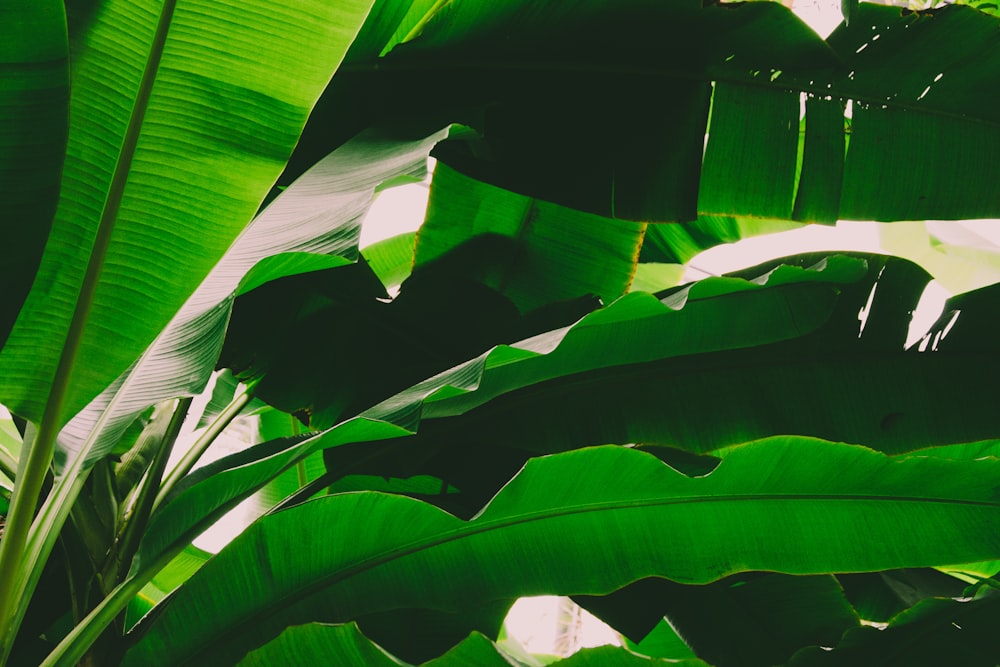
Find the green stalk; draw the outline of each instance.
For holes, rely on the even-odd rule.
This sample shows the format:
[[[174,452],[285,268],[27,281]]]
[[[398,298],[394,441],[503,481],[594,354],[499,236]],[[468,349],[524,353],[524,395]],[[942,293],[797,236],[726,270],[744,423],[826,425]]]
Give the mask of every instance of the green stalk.
[[[129,603],[155,575],[183,550],[184,545],[166,551],[146,569],[129,577],[115,588],[78,624],[69,633],[44,660],[39,667],[75,667],[109,624],[126,608]]]
[[[299,487],[307,485],[308,479],[305,460],[303,459],[296,464],[297,480]],[[289,415],[291,422],[291,426],[292,434],[298,436],[301,432],[300,423],[294,415]]]
[[[246,388],[236,396],[206,429],[167,476],[161,485],[152,507],[153,512],[160,506],[168,494],[181,479],[186,476],[216,438],[239,414],[252,398],[250,388]]]
[[[170,563],[190,542],[190,537],[178,539],[154,560],[130,574],[107,595],[57,646],[39,667],[74,667],[104,631],[126,607],[129,603],[156,574]],[[168,492],[190,469],[205,450],[233,419],[237,416],[251,399],[251,391],[247,389],[236,397],[206,430],[180,463],[171,472],[160,487],[160,492],[152,503],[150,514],[158,507]],[[154,484],[145,484],[143,491],[155,489]],[[169,427],[172,433],[176,421],[184,421],[174,419]],[[163,456],[163,466],[168,457]],[[137,499],[136,508],[142,502]],[[195,449],[201,452],[193,454]],[[148,498],[153,497],[150,491]],[[177,438],[175,433],[171,439]]]
[[[23,559],[27,539],[41,495],[43,484],[51,463],[56,439],[63,422],[63,407],[71,384],[82,337],[87,324],[117,216],[162,53],[176,0],[166,0],[163,7],[109,188],[89,261],[80,292],[36,437],[30,447],[22,473],[16,481],[4,536],[0,543],[0,664],[6,663],[18,631],[17,604],[20,595],[31,595],[27,582],[34,564]]]
[[[410,41],[418,36],[433,17],[442,9],[452,1],[450,0],[437,0],[433,6],[429,9],[421,19],[407,34],[402,40],[401,44]]]
[[[125,526],[111,571],[106,573],[106,580],[111,576],[116,583],[120,580],[120,569],[123,564],[131,564],[147,525],[170,454],[186,418],[192,401],[191,396],[179,400],[164,437],[143,480],[129,515],[125,520]]]
[[[19,462],[4,448],[0,447],[0,472],[12,481],[16,479],[16,470]]]
[[[15,483],[4,535],[0,543],[0,643],[0,664],[5,664],[18,629],[12,621],[17,599],[13,594],[20,588],[26,574],[23,559],[27,538],[54,450],[55,439],[60,427],[60,413],[67,391],[85,319],[84,305],[88,311],[93,297],[93,287],[85,280],[83,292],[89,292],[89,303],[86,295],[81,294],[81,300],[75,313],[46,408],[37,435],[31,444],[22,470]],[[91,282],[96,283],[97,268]],[[93,274],[88,266],[88,279]]]

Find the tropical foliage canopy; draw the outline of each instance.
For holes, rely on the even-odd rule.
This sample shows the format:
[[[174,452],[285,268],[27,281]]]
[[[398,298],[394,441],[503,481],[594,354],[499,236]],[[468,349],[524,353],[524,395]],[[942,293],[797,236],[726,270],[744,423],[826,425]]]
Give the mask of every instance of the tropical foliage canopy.
[[[789,256],[723,276],[683,283],[684,266],[701,251],[733,240],[837,220],[912,221],[1000,217],[993,167],[1000,143],[1000,60],[991,5],[921,10],[846,2],[847,20],[824,40],[781,4],[658,0],[10,0],[0,5],[0,184],[7,241],[0,250],[0,400],[11,416],[0,423],[0,665],[338,664],[519,665],[995,665],[1000,657],[992,631],[1000,617],[1000,421],[995,417],[997,257],[896,224],[886,227],[897,253],[824,252]],[[622,634],[625,646],[585,650],[563,660],[529,654],[502,630],[514,599],[545,593],[569,596]],[[358,249],[364,215],[381,191],[425,179],[428,155],[437,158],[421,229]],[[906,346],[912,313],[934,275],[956,291],[919,345]],[[192,541],[238,506],[253,521],[215,555]],[[968,273],[944,275],[942,257],[965,263]]]

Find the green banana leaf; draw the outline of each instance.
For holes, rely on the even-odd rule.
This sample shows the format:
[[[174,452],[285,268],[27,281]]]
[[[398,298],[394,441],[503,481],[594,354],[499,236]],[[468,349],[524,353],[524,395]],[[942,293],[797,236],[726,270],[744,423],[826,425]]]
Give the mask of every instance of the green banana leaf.
[[[446,165],[437,164],[431,186],[426,219],[418,231],[414,255],[415,267],[421,267],[478,235],[492,233],[513,239],[516,243],[511,257],[494,271],[484,277],[484,281],[512,301],[519,311],[525,312],[554,302],[594,294],[607,304],[628,291],[646,229],[644,224],[595,216],[507,191],[462,175]]]
[[[5,342],[28,292],[39,263],[55,210],[68,130],[68,107],[69,87],[68,48],[64,4],[59,1],[12,0],[0,7],[0,118],[0,201],[4,201],[3,248],[0,252],[0,285],[3,289],[3,300],[0,306],[0,347]]]
[[[264,667],[276,664],[323,664],[332,667],[352,667],[359,665],[374,667],[404,667],[408,664],[395,658],[367,639],[354,624],[330,625],[312,623],[285,629],[273,642],[248,654],[239,664],[244,667]],[[503,650],[480,633],[473,633],[445,654],[429,661],[420,663],[422,667],[531,667]],[[701,660],[652,660],[620,648],[601,647],[590,649],[584,649],[569,657],[548,664],[559,667],[586,667],[590,665],[602,667],[707,667]]]
[[[694,654],[665,619],[661,619],[655,627],[639,642],[632,642],[626,636],[625,645],[633,651],[643,655],[672,659],[694,658]]]
[[[413,251],[416,238],[415,232],[407,232],[375,243],[362,249],[362,253],[371,268],[390,293],[397,290],[410,274],[413,267]]]
[[[664,336],[639,334],[646,303],[639,298],[621,301],[623,315],[630,304],[635,322],[617,329],[616,345],[587,325],[614,322],[613,309],[597,312],[566,333],[535,341],[533,349],[549,353],[529,359],[521,349],[532,349],[528,341],[514,350],[497,349],[477,367],[470,365],[397,397],[365,415],[411,424],[423,419],[417,436],[429,446],[444,449],[473,439],[481,449],[507,442],[538,454],[586,444],[648,442],[702,452],[777,433],[797,433],[864,444],[890,452],[996,437],[988,380],[998,358],[984,342],[955,329],[948,337],[952,347],[929,355],[903,349],[909,318],[928,276],[913,265],[895,259],[886,263],[873,257],[868,277],[842,292],[834,314],[823,314],[810,334],[801,311],[791,305],[793,325],[763,315],[749,293],[690,303],[704,309],[679,310],[676,332],[690,332],[690,344],[674,340],[661,358],[655,346]],[[743,313],[777,332],[785,331],[788,339],[752,347],[740,319]],[[632,345],[620,343],[627,327],[643,340]],[[858,313],[872,299],[860,336]],[[984,303],[978,308],[985,318],[993,307]],[[827,408],[817,413],[814,401],[823,401]],[[561,410],[550,409],[557,395]],[[947,396],[933,388],[949,386]],[[436,474],[428,469],[410,473]],[[463,414],[462,420],[443,419]],[[810,387],[806,393],[792,387]]]
[[[643,364],[662,358],[753,347],[795,338],[821,327],[832,314],[837,300],[837,289],[863,278],[870,270],[862,259],[837,256],[829,258],[805,258],[801,266],[777,264],[771,271],[762,269],[750,278],[741,277],[708,279],[665,293],[660,299],[644,293],[629,294],[608,307],[594,312],[576,324],[539,335],[510,346],[500,347],[487,355],[420,384],[364,413],[368,416],[410,426],[422,417],[441,417],[464,413],[520,386],[540,384],[561,376],[574,375],[602,368]],[[506,378],[507,373],[515,373],[519,378]],[[487,375],[497,375],[496,381],[487,380]],[[726,307],[739,300],[740,307]]]
[[[285,626],[311,621],[342,622],[379,610],[413,607],[460,610],[476,601],[543,593],[605,594],[642,577],[659,576],[686,583],[706,583],[736,572],[758,570],[805,574],[915,567],[991,558],[1000,553],[1000,505],[994,491],[1000,460],[952,461],[929,458],[894,459],[865,448],[797,437],[780,437],[749,444],[732,452],[710,476],[689,479],[648,454],[621,447],[590,448],[531,460],[475,518],[465,522],[422,502],[373,492],[327,496],[263,518],[234,541],[133,632],[137,641],[124,664],[174,664],[187,660],[230,662],[277,635]]]
[[[868,621],[889,622],[893,617],[927,598],[936,597],[962,597],[966,584],[961,580],[933,569],[907,569],[873,573],[839,575],[838,579],[844,588],[844,593],[860,617]],[[816,642],[820,645],[831,645],[837,642]]]
[[[18,416],[40,421],[74,316],[78,319],[68,343],[79,346],[58,422],[65,423],[127,370],[162,331],[248,223],[292,151],[311,108],[342,59],[371,7],[372,0],[332,4],[324,2],[242,3],[238,9],[207,0],[193,2],[108,0],[70,6],[72,68],[69,138],[55,221],[35,283],[0,358],[0,399]]]
[[[899,667],[918,665],[956,664],[965,667],[992,667],[997,664],[996,625],[1000,618],[1000,596],[993,594],[973,600],[929,599],[896,616],[887,628],[881,630],[870,627],[859,628],[851,631],[831,650],[814,648],[801,651],[788,663],[790,667],[862,666]]]
[[[991,44],[998,19],[969,7],[955,5],[913,14],[891,7],[862,3],[849,28],[842,26],[827,41],[845,61],[830,93],[855,100],[840,208],[841,219],[912,220],[996,217],[998,198],[985,182],[990,157],[1000,144],[1000,117],[992,97],[992,82],[1000,79],[1000,60]],[[893,173],[906,173],[906,179],[894,179]],[[917,143],[903,138],[915,136],[922,137]]]
[[[651,622],[658,623],[665,616],[676,635],[700,657],[716,667],[769,667],[783,663],[800,649],[808,646],[836,644],[844,632],[859,625],[859,620],[836,578],[830,575],[802,577],[770,573],[750,573],[731,577],[705,585],[684,585],[662,579],[649,579],[637,582],[604,597],[575,597],[577,602],[621,632],[625,626]],[[643,629],[638,639],[651,632]]]
[[[466,175],[520,193],[600,215],[645,221],[693,220],[700,214],[764,216],[828,222],[840,219],[947,219],[996,216],[1000,206],[989,180],[991,160],[1000,144],[1000,119],[992,92],[1000,78],[1000,61],[991,45],[998,18],[964,5],[904,14],[898,8],[860,3],[850,20],[824,41],[778,3],[701,3],[688,1],[608,0],[582,8],[563,1],[492,3],[487,0],[457,0],[426,14],[427,20],[381,58],[354,59],[336,76],[311,124],[324,129],[329,142],[373,122],[394,122],[402,126],[461,121],[481,131],[481,139],[442,145],[435,155]],[[417,110],[404,102],[418,98],[426,102]],[[803,105],[805,130],[799,133]]]
[[[639,262],[650,262],[686,264],[700,252],[724,243],[730,243],[754,236],[769,234],[800,228],[804,224],[789,221],[748,218],[736,218],[724,216],[700,216],[697,220],[687,223],[656,224],[648,225],[639,258]]]
[[[708,67],[737,52],[751,63],[765,55],[781,66],[837,63],[832,51],[789,12],[763,3],[746,7],[704,7],[688,0],[663,3],[640,1],[589,3],[585,10],[566,2],[492,3],[468,0],[452,3],[429,18],[415,38],[396,47],[379,61],[352,62],[325,95],[335,96],[348,89],[366,107],[368,122],[397,120],[391,106],[421,89],[423,121],[436,123],[445,118],[471,125],[486,132],[484,144],[470,147],[457,144],[437,155],[469,176],[518,192],[607,217],[646,221],[694,219],[710,94]],[[644,104],[628,103],[661,88],[666,80],[670,93]],[[462,86],[454,86],[456,72],[461,72]]]

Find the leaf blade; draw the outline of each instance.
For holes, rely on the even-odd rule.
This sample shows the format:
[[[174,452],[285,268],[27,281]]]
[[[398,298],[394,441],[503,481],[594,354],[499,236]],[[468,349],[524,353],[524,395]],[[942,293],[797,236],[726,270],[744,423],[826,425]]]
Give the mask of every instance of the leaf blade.
[[[345,494],[312,501],[261,520],[197,573],[163,610],[127,658],[128,665],[206,656],[221,646],[240,653],[269,633],[314,615],[321,597],[327,618],[344,620],[382,608],[418,604],[441,609],[461,608],[463,601],[545,592],[602,594],[643,576],[664,576],[678,581],[707,582],[733,572],[762,569],[800,574],[874,570],[981,558],[1000,551],[995,525],[1000,521],[1000,506],[993,483],[1000,461],[959,462],[930,459],[895,460],[863,448],[800,438],[775,438],[739,449],[709,476],[692,479],[679,474],[650,456],[619,447],[601,447],[532,460],[477,517],[466,523],[418,501],[378,494]],[[355,522],[377,522],[378,531],[361,531]],[[502,574],[513,566],[525,576],[512,578]],[[293,532],[309,542],[289,545]],[[644,540],[622,539],[626,533],[646,535]]]
[[[272,5],[188,2],[170,16],[172,4],[108,2],[85,21],[75,22],[70,136],[59,207],[36,284],[1,356],[3,402],[25,418],[39,420],[89,259],[101,215],[116,220],[96,286],[94,305],[85,322],[76,373],[60,421],[64,423],[128,367],[166,323],[250,219],[289,154],[311,106],[347,48],[371,4],[369,0],[355,0],[332,8],[321,3],[286,3],[291,21],[285,24]],[[278,75],[300,59],[300,53],[321,44],[330,48],[298,70],[299,79]],[[161,18],[170,22],[170,32],[161,44],[156,35]],[[140,133],[128,139],[133,116]],[[105,88],[109,77],[117,82],[112,92]],[[140,93],[149,90],[148,105]]]

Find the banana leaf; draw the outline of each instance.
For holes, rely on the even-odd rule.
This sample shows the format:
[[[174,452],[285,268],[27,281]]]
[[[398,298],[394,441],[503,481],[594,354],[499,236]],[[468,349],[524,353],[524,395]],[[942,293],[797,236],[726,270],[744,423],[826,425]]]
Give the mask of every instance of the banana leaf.
[[[349,493],[320,498],[263,518],[230,544],[135,629],[125,665],[175,664],[185,660],[230,662],[279,634],[286,626],[312,621],[344,622],[375,611],[414,606],[457,611],[477,601],[537,594],[605,594],[643,577],[659,576],[686,583],[706,583],[740,571],[765,570],[795,574],[868,571],[987,559],[1000,554],[1000,507],[994,489],[1000,461],[952,461],[929,458],[894,459],[861,447],[782,436],[749,444],[732,452],[710,476],[686,478],[650,455],[620,447],[593,448],[533,459],[477,516],[467,523],[420,501],[376,493]]]
[[[39,264],[55,211],[68,130],[69,70],[65,11],[62,1],[19,0],[4,3],[0,10],[0,79],[4,82],[0,90],[0,198],[6,207],[1,228],[5,240],[0,256],[0,281],[4,294],[0,310],[0,347],[5,342],[28,292]]]
[[[132,365],[167,324],[247,224],[289,157],[311,108],[348,49],[373,1],[359,0],[334,6],[321,2],[250,3],[235,9],[213,2],[107,1],[95,5],[74,3],[70,13],[72,66],[69,138],[55,219],[36,280],[0,358],[0,398],[16,415],[39,422],[74,318],[76,322],[67,349],[77,352],[72,377],[59,379],[67,386],[57,422],[64,424]]]
[[[353,624],[339,625],[324,625],[315,623],[288,628],[273,642],[250,653],[240,664],[249,667],[271,665],[292,660],[299,664],[319,663],[333,667],[351,667],[362,664],[373,667],[407,667],[405,663],[384,652],[378,645],[368,640]],[[421,663],[421,667],[464,667],[471,664],[480,667],[534,667],[537,663],[525,663],[506,652],[481,634],[473,633],[440,657]],[[548,663],[555,667],[669,667],[707,667],[701,660],[653,660],[613,646],[581,650],[569,658]]]
[[[997,663],[995,628],[1000,616],[1000,597],[994,594],[976,600],[929,599],[897,615],[885,629],[866,627],[849,631],[838,645],[831,647],[806,649],[800,652],[788,663],[790,667],[819,667],[843,665],[876,665],[887,667],[901,667],[910,665],[959,664],[970,667],[991,667]]]
[[[840,575],[838,579],[843,587],[846,596],[862,619],[877,622],[888,622],[895,616],[926,598],[937,597],[962,597],[966,584],[961,580],[933,569],[909,569],[875,573]],[[822,646],[837,642],[816,642]]]
[[[594,294],[607,304],[627,292],[646,230],[645,224],[595,216],[514,193],[472,179],[438,163],[432,180],[426,218],[417,235],[414,256],[415,267],[422,266],[479,235],[492,233],[516,240],[515,251],[501,266],[483,277],[484,281],[510,299],[522,313],[554,302]]]
[[[802,577],[770,573],[750,573],[730,577],[705,585],[684,585],[662,579],[641,580],[604,597],[575,597],[577,602],[620,631],[640,623],[637,639],[642,639],[651,631],[641,627],[651,621],[657,625],[665,616],[675,634],[700,657],[716,667],[768,667],[783,663],[802,647],[836,643],[844,632],[859,625],[858,616],[846,598],[836,578],[830,575]]]
[[[1000,122],[992,94],[1000,77],[1000,61],[991,45],[998,18],[966,5],[913,12],[863,2],[825,42],[778,3],[651,2],[640,0],[588,3],[586,11],[567,1],[511,2],[498,9],[486,0],[461,0],[430,11],[409,34],[386,41],[383,57],[351,60],[327,90],[319,113],[309,122],[331,142],[373,122],[394,123],[403,131],[433,123],[462,122],[480,130],[480,139],[448,142],[435,152],[446,164],[480,181],[598,215],[644,221],[695,220],[700,214],[765,216],[827,222],[842,219],[948,219],[997,216],[1000,205],[988,178],[1000,138]],[[419,111],[405,101],[425,100]]]

